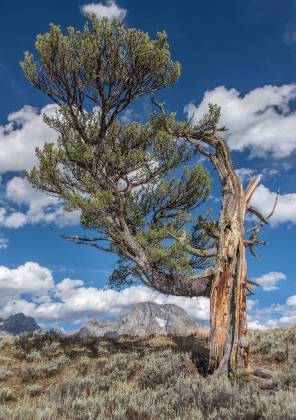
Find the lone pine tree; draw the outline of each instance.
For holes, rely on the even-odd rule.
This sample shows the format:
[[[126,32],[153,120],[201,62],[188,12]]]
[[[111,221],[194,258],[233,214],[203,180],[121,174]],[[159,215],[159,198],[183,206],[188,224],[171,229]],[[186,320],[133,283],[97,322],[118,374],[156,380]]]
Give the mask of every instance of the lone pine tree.
[[[245,191],[234,169],[227,144],[220,136],[222,129],[218,127],[220,112],[218,106],[210,105],[208,114],[197,124],[193,125],[190,121],[178,122],[173,114],[166,116],[163,106],[155,102],[158,109],[146,124],[122,122],[121,114],[133,101],[142,96],[156,93],[160,90],[173,84],[180,76],[180,64],[172,61],[165,33],[158,33],[154,41],[147,34],[132,28],[127,29],[119,21],[97,20],[93,16],[81,32],[70,27],[65,36],[58,26],[51,25],[49,32],[36,37],[37,60],[27,52],[21,65],[26,76],[33,85],[47,95],[58,105],[56,115],[45,118],[46,123],[59,133],[57,144],[45,144],[43,150],[35,150],[40,164],[26,175],[34,187],[60,198],[68,211],[81,210],[81,225],[87,230],[94,232],[94,236],[73,236],[64,238],[118,255],[118,264],[109,280],[113,286],[123,286],[137,279],[163,293],[181,296],[209,296],[211,300],[211,343],[209,367],[211,373],[218,368],[231,372],[241,365],[241,356],[245,346],[246,322],[246,294],[253,291],[247,278],[245,250],[261,242],[258,237],[261,227],[269,221],[250,205],[250,199],[261,179],[255,178]],[[207,214],[197,216],[196,210],[208,197],[212,181],[207,169],[192,163],[197,154],[202,154],[211,161],[218,174],[222,189],[222,206],[219,220],[215,221]],[[249,238],[245,240],[244,221],[247,210],[259,217],[259,223],[249,230]]]

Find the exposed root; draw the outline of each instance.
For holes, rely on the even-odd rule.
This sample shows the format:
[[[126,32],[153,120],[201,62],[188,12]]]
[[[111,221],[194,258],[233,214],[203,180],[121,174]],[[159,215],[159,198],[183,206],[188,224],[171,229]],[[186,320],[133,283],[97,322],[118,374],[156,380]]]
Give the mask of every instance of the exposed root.
[[[266,379],[270,379],[274,378],[277,374],[277,372],[270,370],[260,366],[256,366],[252,367],[251,366],[249,367],[244,369],[244,373]]]

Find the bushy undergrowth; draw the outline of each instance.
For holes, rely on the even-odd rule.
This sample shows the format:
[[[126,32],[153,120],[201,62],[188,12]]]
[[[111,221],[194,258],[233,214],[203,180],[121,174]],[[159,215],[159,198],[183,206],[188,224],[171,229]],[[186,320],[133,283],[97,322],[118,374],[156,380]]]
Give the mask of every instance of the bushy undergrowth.
[[[96,419],[135,420],[190,419],[245,420],[262,419],[296,419],[296,327],[265,332],[252,332],[252,362],[276,370],[280,373],[272,380],[264,380],[247,375],[238,376],[231,380],[222,376],[213,378],[205,375],[204,359],[206,354],[207,341],[205,337],[185,336],[173,337],[102,339],[78,339],[60,336],[53,332],[19,337],[13,344],[10,340],[0,346],[1,376],[0,405],[0,420],[9,419],[15,420]]]

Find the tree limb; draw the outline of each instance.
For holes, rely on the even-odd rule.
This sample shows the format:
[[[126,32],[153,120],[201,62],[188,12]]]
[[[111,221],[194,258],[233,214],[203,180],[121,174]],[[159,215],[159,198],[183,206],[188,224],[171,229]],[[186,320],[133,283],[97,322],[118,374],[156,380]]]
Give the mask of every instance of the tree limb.
[[[254,207],[253,206],[249,206],[248,205],[247,210],[253,214],[259,219],[264,223],[262,224],[268,224],[268,220]]]
[[[245,196],[246,204],[248,205],[253,194],[255,190],[260,183],[262,178],[262,175],[258,175],[258,176],[252,179],[249,184],[247,188],[246,187]]]
[[[190,244],[186,243],[186,233],[184,230],[185,234],[185,235],[181,237],[176,236],[169,232],[169,236],[174,239],[178,242],[191,254],[198,257],[210,258],[214,257],[218,254],[217,253],[216,249],[208,250],[204,249],[200,249],[192,247]]]

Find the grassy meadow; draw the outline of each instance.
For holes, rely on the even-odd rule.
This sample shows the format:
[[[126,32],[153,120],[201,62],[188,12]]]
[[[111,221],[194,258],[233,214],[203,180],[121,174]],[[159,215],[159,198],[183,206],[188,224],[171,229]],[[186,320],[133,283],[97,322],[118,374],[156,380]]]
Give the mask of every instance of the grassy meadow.
[[[0,339],[0,420],[14,419],[29,420],[77,419],[81,420],[96,419],[158,420],[165,419],[226,419],[276,419],[289,420],[296,419],[296,327],[264,331],[251,331],[251,363],[261,365],[278,372],[274,378],[267,380],[244,374],[237,375],[230,380],[226,377],[210,377],[206,375],[209,339],[206,330],[197,329],[186,335],[141,338],[121,337],[117,339],[95,338],[78,339],[59,335],[55,332],[41,333],[14,338],[2,333]]]

